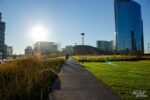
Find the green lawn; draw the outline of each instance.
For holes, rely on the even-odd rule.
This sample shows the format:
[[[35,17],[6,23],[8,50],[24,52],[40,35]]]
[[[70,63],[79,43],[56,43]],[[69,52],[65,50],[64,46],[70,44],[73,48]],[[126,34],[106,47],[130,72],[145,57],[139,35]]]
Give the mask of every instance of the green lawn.
[[[86,62],[82,64],[84,66],[90,71],[99,79],[105,84],[108,86],[115,92],[124,100],[129,99],[127,100],[140,99],[150,99],[150,61],[121,61],[119,62]],[[138,93],[142,94],[143,92],[146,96],[147,94],[147,98],[145,97],[137,97],[132,93]]]

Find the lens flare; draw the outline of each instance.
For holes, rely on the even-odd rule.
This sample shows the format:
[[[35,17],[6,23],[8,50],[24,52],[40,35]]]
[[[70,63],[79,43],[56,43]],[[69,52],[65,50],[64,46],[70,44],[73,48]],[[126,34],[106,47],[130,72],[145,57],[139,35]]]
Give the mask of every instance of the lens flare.
[[[47,40],[48,34],[48,29],[43,25],[38,25],[31,28],[31,36],[34,41],[43,41]]]

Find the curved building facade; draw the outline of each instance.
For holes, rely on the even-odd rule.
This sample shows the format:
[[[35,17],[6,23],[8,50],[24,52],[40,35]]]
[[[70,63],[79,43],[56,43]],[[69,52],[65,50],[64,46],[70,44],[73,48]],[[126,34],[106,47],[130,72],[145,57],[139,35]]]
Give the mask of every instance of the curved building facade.
[[[131,53],[134,54],[143,54],[144,52],[143,28],[143,23],[141,15],[141,6],[137,3],[135,1],[129,0],[115,0],[114,4],[115,10],[115,21],[116,39],[116,48],[118,53],[124,54],[128,53],[127,54]]]
[[[97,48],[92,46],[86,45],[77,45],[73,47],[73,54],[76,55],[96,55],[100,54],[100,50]]]

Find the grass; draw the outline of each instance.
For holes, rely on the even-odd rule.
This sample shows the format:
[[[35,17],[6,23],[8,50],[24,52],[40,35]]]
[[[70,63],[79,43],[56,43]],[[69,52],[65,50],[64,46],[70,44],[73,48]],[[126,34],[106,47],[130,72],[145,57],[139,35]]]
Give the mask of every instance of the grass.
[[[129,61],[111,62],[88,62],[82,63],[85,68],[86,68],[90,71],[100,80],[109,87],[120,96],[122,100],[128,100],[143,99],[147,100],[150,99],[150,61],[146,60],[147,61]],[[139,91],[135,93],[139,93],[140,89],[143,93],[143,91],[146,91],[145,95],[149,96],[147,98],[137,97],[133,94],[132,93],[136,91]]]
[[[57,73],[60,71],[61,67],[64,62],[64,59],[62,58],[42,58],[34,57],[30,57],[28,58],[20,59],[0,65],[0,100],[42,100],[46,99],[47,94],[48,90],[49,87],[52,86],[52,85],[54,81],[57,77]]]

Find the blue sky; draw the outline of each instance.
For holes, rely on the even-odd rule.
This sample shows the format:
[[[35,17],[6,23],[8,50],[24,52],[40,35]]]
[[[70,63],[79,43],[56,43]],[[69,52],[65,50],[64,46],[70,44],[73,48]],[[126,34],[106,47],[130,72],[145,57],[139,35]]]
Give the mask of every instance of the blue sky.
[[[85,37],[85,44],[89,45],[96,46],[96,40],[115,40],[114,34],[115,30],[114,17],[114,9],[113,0],[0,0],[0,12],[2,12],[3,19],[6,23],[6,34],[5,38],[6,40],[6,44],[13,46],[14,50],[14,53],[18,54],[20,53],[24,53],[24,49],[29,45],[34,46],[32,45],[36,42],[29,36],[30,32],[29,31],[31,27],[36,25],[37,24],[41,24],[45,25],[48,29],[49,30],[49,34],[48,41],[61,42],[63,48],[66,45],[74,45],[74,43],[82,44],[81,43],[81,38],[80,33],[84,32],[86,34]],[[147,43],[150,42],[150,27],[149,29],[150,23],[150,15],[149,11],[150,7],[150,0],[134,0],[141,4],[142,8],[142,15],[144,22],[144,30],[145,48],[147,48]]]

